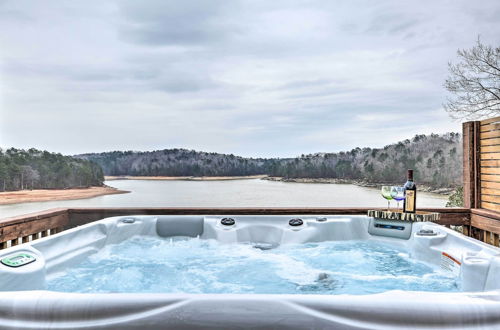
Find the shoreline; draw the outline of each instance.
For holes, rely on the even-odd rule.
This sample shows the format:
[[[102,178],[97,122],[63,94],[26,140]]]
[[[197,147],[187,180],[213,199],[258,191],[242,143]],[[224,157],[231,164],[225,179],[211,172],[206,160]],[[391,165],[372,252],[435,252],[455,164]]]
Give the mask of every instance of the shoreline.
[[[175,180],[192,181],[217,181],[238,180],[263,179],[267,177],[266,175],[239,176],[199,176],[201,177],[193,176],[130,176],[105,176],[105,181],[124,180],[136,180],[171,181]]]
[[[363,187],[380,189],[381,186],[388,185],[392,186],[395,183],[374,183],[368,182],[361,180],[345,179],[331,178],[294,178],[274,177],[270,177],[268,176],[261,179],[266,180],[280,182],[303,183],[336,184],[350,184]],[[449,196],[454,192],[455,188],[435,188],[426,185],[420,184],[417,189],[422,192],[431,193],[440,195],[445,196]]]
[[[69,200],[84,199],[105,195],[130,193],[129,191],[121,190],[105,185],[101,187],[96,187],[96,186],[85,188],[55,189],[40,189],[28,190],[12,191],[0,192],[0,205],[5,205],[22,203]]]
[[[238,176],[204,176],[200,177],[192,176],[127,176],[105,176],[105,181],[124,180],[136,180],[171,181],[175,180],[192,181],[215,181],[238,180],[243,180],[256,179],[280,182],[289,183],[293,183],[344,184],[350,184],[362,187],[373,188],[379,189],[384,185],[394,185],[394,183],[374,183],[361,180],[332,178],[294,178],[274,177],[266,175]],[[448,197],[454,192],[455,188],[437,188],[427,185],[419,184],[419,191]]]
[[[86,199],[105,195],[131,193],[130,191],[122,190],[105,185],[99,187],[95,186],[86,188],[54,189],[42,189],[0,192],[0,205],[18,204],[22,203],[69,200]],[[383,185],[393,185],[388,183],[371,183],[359,180],[340,179],[328,178],[295,178],[271,177],[263,175],[257,175],[255,176],[239,176],[217,177],[165,177],[157,176],[153,177],[139,176],[109,177],[104,178],[109,181],[118,180],[146,180],[169,181],[174,180],[197,181],[215,181],[256,179],[288,183],[305,183],[312,184],[316,183],[323,184],[350,184],[370,188],[379,188]],[[454,189],[450,188],[434,188],[424,185],[419,185],[419,191],[440,195],[444,197],[450,195]]]

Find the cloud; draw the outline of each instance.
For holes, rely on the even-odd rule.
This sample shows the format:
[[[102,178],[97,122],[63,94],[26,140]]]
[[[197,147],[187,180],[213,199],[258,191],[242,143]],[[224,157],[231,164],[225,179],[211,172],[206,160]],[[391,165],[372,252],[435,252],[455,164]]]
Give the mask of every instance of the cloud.
[[[424,132],[451,130],[460,131],[460,123],[451,121],[440,107],[446,96],[442,84],[447,74],[447,62],[455,59],[456,49],[472,47],[479,33],[485,43],[498,44],[499,21],[494,19],[500,8],[498,1],[484,1],[481,6],[465,0],[449,2],[422,1],[418,5],[389,0],[379,1],[272,1],[142,1],[114,0],[104,2],[42,1],[31,3],[11,0],[0,2],[0,114],[0,146],[36,147],[72,154],[77,153],[121,149],[147,150],[174,147],[182,147],[252,156],[291,156],[312,152],[351,149],[357,146],[380,146]]]
[[[123,15],[123,21],[119,32],[122,39],[130,42],[152,46],[192,45],[222,39],[232,31],[222,23],[218,20],[218,15],[224,7],[231,6],[230,2],[218,0],[205,0],[180,3],[174,0],[161,1],[157,0],[149,1],[147,5],[133,0],[120,1],[120,8]]]
[[[166,75],[155,81],[155,85],[157,88],[159,90],[172,93],[197,92],[209,88],[214,88],[218,85],[210,78],[202,75],[200,75],[189,73],[176,72],[175,75]]]

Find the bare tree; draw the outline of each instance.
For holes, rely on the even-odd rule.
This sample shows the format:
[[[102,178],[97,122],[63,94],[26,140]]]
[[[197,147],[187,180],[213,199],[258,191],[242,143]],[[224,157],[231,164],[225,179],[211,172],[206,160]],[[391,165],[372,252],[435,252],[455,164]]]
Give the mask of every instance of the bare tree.
[[[34,183],[40,179],[40,176],[38,171],[33,169],[31,166],[27,165],[22,165],[21,167],[20,165],[21,172],[20,170],[21,180],[21,190],[28,188],[28,184],[31,184],[31,189],[33,189]]]
[[[33,169],[31,169],[31,170],[26,178],[27,181],[28,179],[31,184],[31,190],[35,189],[34,188],[35,182],[38,182],[40,179],[40,175],[38,171]]]
[[[449,63],[449,76],[444,85],[448,91],[454,94],[452,98],[448,98],[444,108],[454,119],[476,119],[500,115],[500,47],[493,47],[482,44],[478,36],[477,44],[472,49],[466,50],[458,50],[457,54],[460,60],[457,64]]]

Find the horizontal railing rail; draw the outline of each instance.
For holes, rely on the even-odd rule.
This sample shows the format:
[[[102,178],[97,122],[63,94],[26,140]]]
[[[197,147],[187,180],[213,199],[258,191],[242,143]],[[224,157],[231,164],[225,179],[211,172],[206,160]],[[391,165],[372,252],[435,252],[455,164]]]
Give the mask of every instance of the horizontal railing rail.
[[[471,209],[471,219],[469,236],[489,244],[499,247],[500,245],[500,213],[484,209]]]
[[[69,222],[72,227],[108,217],[116,216],[137,214],[152,215],[166,214],[171,215],[192,215],[196,214],[213,215],[290,215],[297,214],[312,215],[316,214],[321,215],[366,215],[368,210],[373,208],[339,208],[317,207],[311,208],[295,207],[278,207],[262,208],[240,207],[216,208],[181,208],[172,207],[168,208],[73,208],[68,210],[69,214]],[[429,208],[422,211],[437,212],[441,213],[441,219],[439,223],[445,225],[468,225],[470,221],[470,213],[468,209],[460,208]]]
[[[13,246],[58,233],[69,227],[69,214],[68,209],[50,209],[50,210],[12,217],[8,218],[0,219],[0,249],[4,249]]]

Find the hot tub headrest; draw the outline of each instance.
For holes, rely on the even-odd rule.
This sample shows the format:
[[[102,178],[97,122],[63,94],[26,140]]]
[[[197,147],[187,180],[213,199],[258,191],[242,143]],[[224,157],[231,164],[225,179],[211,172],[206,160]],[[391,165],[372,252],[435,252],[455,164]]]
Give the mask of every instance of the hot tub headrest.
[[[178,236],[186,236],[195,237],[202,234],[203,230],[204,218],[199,216],[159,216],[157,220],[156,229],[158,235],[163,237]]]

